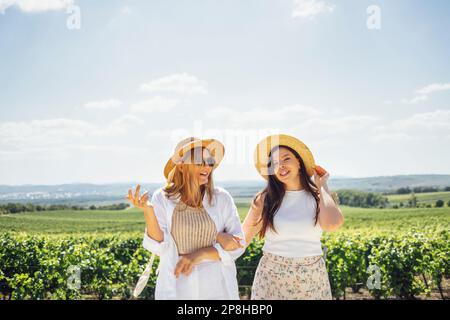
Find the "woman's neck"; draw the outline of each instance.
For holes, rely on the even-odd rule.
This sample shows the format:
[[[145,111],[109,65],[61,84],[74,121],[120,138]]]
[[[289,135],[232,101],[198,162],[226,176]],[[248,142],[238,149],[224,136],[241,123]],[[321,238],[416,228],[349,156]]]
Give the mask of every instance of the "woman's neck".
[[[285,183],[285,191],[300,191],[304,189],[304,188],[299,180],[295,180],[297,181],[292,181]]]

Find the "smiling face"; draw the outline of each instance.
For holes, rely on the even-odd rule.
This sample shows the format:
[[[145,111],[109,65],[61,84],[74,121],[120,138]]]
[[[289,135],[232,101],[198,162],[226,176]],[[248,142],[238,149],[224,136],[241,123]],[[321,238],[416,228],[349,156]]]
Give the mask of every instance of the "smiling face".
[[[280,181],[285,184],[289,184],[291,182],[295,182],[299,181],[299,176],[300,162],[290,150],[284,147],[280,147],[274,149],[271,155],[273,171],[276,178]]]
[[[304,190],[313,196],[316,202],[316,206],[315,225],[318,221],[319,207],[320,198],[318,188],[307,172],[305,163],[300,153],[288,146],[279,145],[271,150],[267,164],[269,173],[267,177],[267,185],[262,192],[266,196],[261,214],[262,220],[262,226],[258,234],[261,238],[265,237],[266,231],[270,229],[276,231],[274,224],[274,218],[282,204],[284,197],[288,191],[297,191]],[[255,203],[257,198],[255,198],[252,203]]]
[[[194,180],[199,186],[207,184],[210,176],[213,169],[213,159],[208,149],[195,148],[191,152],[187,154],[183,161],[183,166],[187,168],[189,172],[190,178]]]

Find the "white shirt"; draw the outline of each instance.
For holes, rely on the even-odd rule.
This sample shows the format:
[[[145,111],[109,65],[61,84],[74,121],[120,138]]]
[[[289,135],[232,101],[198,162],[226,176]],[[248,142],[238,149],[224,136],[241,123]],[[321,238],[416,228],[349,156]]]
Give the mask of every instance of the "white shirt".
[[[178,251],[174,240],[170,232],[171,228],[172,218],[173,211],[179,200],[177,199],[168,199],[162,187],[153,193],[151,201],[160,227],[164,234],[164,238],[162,242],[155,241],[147,235],[147,229],[144,233],[143,244],[144,248],[159,256],[160,260],[158,269],[159,271],[156,283],[155,294],[155,299],[179,299],[181,296],[177,292],[177,279],[174,274],[175,267],[179,259]],[[237,208],[231,196],[225,189],[215,186],[213,202],[211,207],[208,202],[208,198],[206,194],[203,199],[203,205],[215,224],[218,232],[226,232],[240,237],[245,240]],[[220,264],[222,280],[226,291],[223,295],[231,299],[239,299],[239,293],[236,272],[235,260],[244,253],[245,248],[240,248],[233,251],[225,251],[218,242],[213,245],[216,248],[221,259],[218,263]],[[203,269],[196,266],[187,278],[190,283],[188,287],[192,287],[192,295],[193,299],[203,299],[197,294],[199,287],[204,288],[205,284],[201,274],[199,274],[198,269]],[[210,290],[217,290],[213,282]],[[210,265],[212,261],[201,262]]]
[[[303,257],[319,255],[323,255],[321,244],[322,230],[318,222],[314,227],[317,204],[312,194],[305,190],[298,191],[286,191],[280,207],[274,217],[274,225],[276,233],[268,227],[265,237],[265,242],[262,250],[266,252],[286,257]]]

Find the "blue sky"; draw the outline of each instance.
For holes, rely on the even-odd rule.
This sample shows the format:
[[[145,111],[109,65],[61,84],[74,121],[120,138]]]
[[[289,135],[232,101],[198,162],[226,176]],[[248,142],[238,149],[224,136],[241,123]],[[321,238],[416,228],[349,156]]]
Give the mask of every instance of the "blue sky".
[[[257,141],[270,133],[282,132],[294,135],[305,142],[313,152],[316,160],[334,176],[351,176],[358,177],[403,174],[449,174],[450,152],[450,43],[448,39],[450,3],[445,0],[349,1],[323,0],[179,1],[152,1],[0,0],[0,89],[0,184],[95,182],[100,183],[135,181],[154,182],[163,180],[162,169],[177,141],[188,135],[219,138],[226,146],[226,157],[214,176],[220,180],[259,179],[252,163],[252,154]],[[381,12],[380,29],[372,30],[367,27],[367,8],[375,4]],[[79,9],[80,29],[69,29],[66,24],[74,7]]]

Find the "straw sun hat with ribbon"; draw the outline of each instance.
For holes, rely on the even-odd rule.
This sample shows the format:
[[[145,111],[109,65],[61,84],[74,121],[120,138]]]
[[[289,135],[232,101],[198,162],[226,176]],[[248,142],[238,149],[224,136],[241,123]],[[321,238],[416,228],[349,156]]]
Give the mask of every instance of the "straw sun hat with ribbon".
[[[277,146],[287,146],[293,149],[300,155],[303,160],[308,175],[311,177],[314,175],[314,170],[316,166],[313,155],[307,146],[301,141],[295,137],[283,134],[275,134],[267,137],[260,141],[257,146],[254,153],[254,163],[257,170],[263,178],[267,180],[269,173],[269,169],[267,165],[269,160],[269,155],[272,149]]]
[[[217,140],[213,139],[201,139],[194,137],[189,137],[179,142],[175,148],[174,152],[170,159],[167,162],[164,169],[164,175],[167,180],[171,172],[175,168],[177,164],[182,162],[184,156],[188,153],[195,148],[199,147],[204,148],[209,151],[210,155],[214,160],[214,165],[213,167],[215,170],[223,158],[225,150],[223,144]]]

